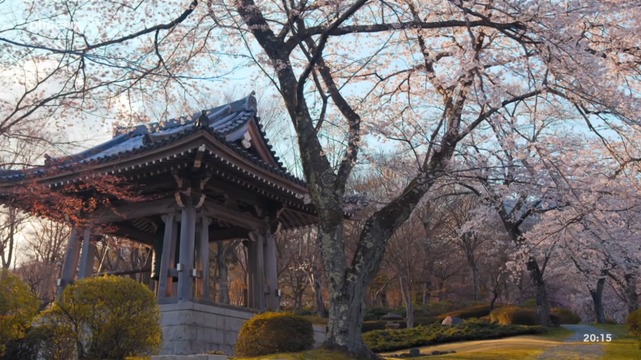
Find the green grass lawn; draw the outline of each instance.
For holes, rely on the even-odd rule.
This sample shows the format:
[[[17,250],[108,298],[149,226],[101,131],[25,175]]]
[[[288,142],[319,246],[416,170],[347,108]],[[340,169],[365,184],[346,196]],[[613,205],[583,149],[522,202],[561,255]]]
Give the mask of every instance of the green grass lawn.
[[[332,351],[321,349],[316,349],[307,351],[295,353],[281,353],[261,356],[253,358],[237,358],[229,357],[230,360],[241,360],[254,360],[273,359],[296,360],[357,360],[343,353],[336,351]]]
[[[639,348],[639,340],[636,338],[630,335],[625,325],[619,325],[602,324],[598,325],[592,325],[598,328],[613,333],[617,337],[611,342],[604,345],[604,354],[603,359],[608,360],[618,360],[622,359],[631,360],[641,360],[641,351]]]

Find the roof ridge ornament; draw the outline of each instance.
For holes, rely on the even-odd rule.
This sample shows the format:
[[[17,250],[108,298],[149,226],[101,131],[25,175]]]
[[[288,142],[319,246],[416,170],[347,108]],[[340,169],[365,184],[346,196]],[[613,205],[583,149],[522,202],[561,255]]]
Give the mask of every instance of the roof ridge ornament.
[[[246,110],[253,110],[257,111],[257,101],[255,97],[256,93],[253,89],[252,91],[248,97],[246,98],[245,107]]]
[[[210,124],[210,120],[208,116],[207,115],[207,110],[202,110],[200,117],[196,120],[195,125],[195,127],[200,128],[205,128],[209,126]]]

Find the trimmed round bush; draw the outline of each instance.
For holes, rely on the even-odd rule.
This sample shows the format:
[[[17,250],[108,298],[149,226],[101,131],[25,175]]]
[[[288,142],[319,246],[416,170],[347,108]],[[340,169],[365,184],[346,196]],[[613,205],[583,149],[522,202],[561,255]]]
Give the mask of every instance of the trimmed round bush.
[[[560,324],[578,324],[582,320],[581,317],[572,310],[568,308],[559,307],[551,309],[551,314],[558,316],[560,319]]]
[[[312,349],[314,342],[314,333],[312,323],[308,320],[292,313],[281,313],[268,312],[255,316],[244,323],[239,333],[236,345],[236,356],[241,357],[253,357],[285,352],[298,352]]]

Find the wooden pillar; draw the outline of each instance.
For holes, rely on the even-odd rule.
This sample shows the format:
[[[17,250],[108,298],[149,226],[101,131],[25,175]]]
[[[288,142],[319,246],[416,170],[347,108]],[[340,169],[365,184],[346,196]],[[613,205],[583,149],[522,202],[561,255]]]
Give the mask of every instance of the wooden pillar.
[[[198,257],[196,262],[196,266],[199,276],[196,280],[196,292],[197,296],[205,300],[211,300],[210,296],[209,281],[210,276],[209,257],[209,225],[211,222],[210,218],[203,216],[199,219],[201,219],[199,235],[199,244]]]
[[[175,221],[175,215],[172,213],[161,216],[165,224],[164,234],[158,285],[158,298],[171,297],[173,281],[169,277],[169,270],[174,268],[176,245],[176,231],[177,227]]]
[[[251,233],[250,236],[253,241],[248,242],[249,248],[248,255],[248,274],[249,278],[248,287],[249,292],[248,297],[249,303],[249,307],[264,312],[265,310],[265,299],[264,276],[264,256],[263,252],[264,242],[264,238],[261,234]]]
[[[194,269],[195,228],[196,214],[193,206],[189,206],[182,209],[181,220],[180,247],[178,270],[178,302],[187,302],[192,299],[194,290],[192,273]]]
[[[78,274],[78,279],[81,279],[91,277],[93,273],[93,269],[95,253],[95,245],[91,243],[92,237],[90,228],[85,228],[83,233],[82,246],[82,251],[80,261],[80,266]]]
[[[269,232],[265,238],[264,260],[265,282],[267,286],[265,287],[266,305],[266,310],[271,311],[276,311],[280,310],[280,300],[278,286],[277,262],[275,236]]]
[[[61,277],[58,281],[58,297],[60,297],[65,287],[73,281],[77,267],[79,258],[80,249],[79,234],[79,230],[74,228],[71,232],[69,242],[68,240],[67,249],[63,266]]]

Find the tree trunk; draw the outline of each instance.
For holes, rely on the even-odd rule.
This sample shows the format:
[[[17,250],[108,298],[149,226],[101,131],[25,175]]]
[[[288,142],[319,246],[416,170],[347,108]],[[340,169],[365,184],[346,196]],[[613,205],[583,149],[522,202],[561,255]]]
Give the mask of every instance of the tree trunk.
[[[218,273],[219,277],[218,281],[219,287],[219,302],[223,304],[229,304],[230,302],[228,280],[228,266],[226,256],[227,250],[222,241],[217,242],[216,265],[218,268]]]
[[[497,299],[498,298],[497,293],[494,293],[494,295],[490,303],[490,310],[491,312],[494,308],[495,302]]]
[[[479,280],[478,271],[476,267],[476,264],[472,264],[471,267],[472,276],[473,288],[473,292],[474,300],[478,301],[480,296],[480,287]]]
[[[388,307],[389,305],[387,298],[386,291],[382,291],[379,296],[381,305],[383,307]]]
[[[322,289],[322,285],[320,279],[320,273],[319,273],[316,265],[313,265],[312,270],[311,283],[312,281],[312,289],[314,293],[315,297],[315,301],[317,316],[323,318],[327,318],[328,314],[324,303]]]
[[[439,284],[439,293],[438,298],[439,296],[439,302],[442,302],[444,299],[444,282],[446,281],[441,281]]]
[[[401,290],[402,298],[406,308],[406,328],[413,328],[414,321],[413,310],[413,302],[411,281],[406,283],[403,279],[403,277],[399,275],[399,282]]]
[[[601,277],[597,282],[596,289],[589,288],[590,293],[593,300],[595,315],[597,324],[603,324],[606,322],[602,299],[603,291],[605,283],[605,277]]]
[[[431,301],[431,289],[432,285],[431,280],[428,280],[424,282],[424,287],[422,297],[422,303],[425,304],[429,304]]]
[[[531,279],[535,289],[537,312],[541,326],[553,326],[550,319],[550,306],[545,283],[536,258],[530,257],[527,263],[527,268]]]
[[[626,289],[626,294],[628,305],[628,312],[631,313],[639,309],[639,305],[637,289],[636,282],[637,281],[636,274],[627,274],[624,276],[626,285],[625,287]]]

